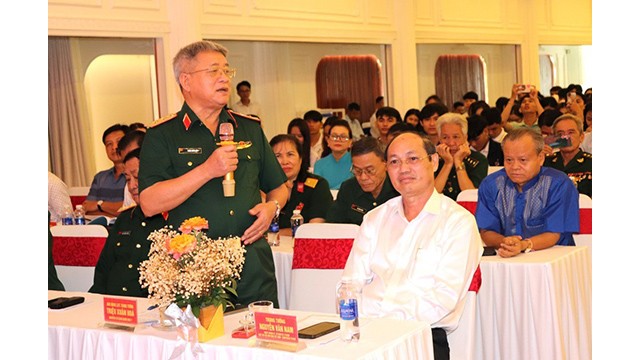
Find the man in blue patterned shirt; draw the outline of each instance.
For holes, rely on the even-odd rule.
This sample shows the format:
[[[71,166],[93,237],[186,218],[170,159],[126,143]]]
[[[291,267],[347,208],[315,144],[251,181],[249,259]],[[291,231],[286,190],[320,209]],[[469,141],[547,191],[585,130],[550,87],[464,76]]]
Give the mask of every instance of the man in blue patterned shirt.
[[[487,176],[482,182],[478,190],[478,202],[475,216],[482,239],[486,245],[497,249],[500,256],[511,257],[523,252],[548,248],[557,245],[575,245],[572,234],[579,231],[579,196],[575,186],[565,173],[551,168],[543,167],[545,156],[543,152],[544,142],[541,134],[529,128],[518,128],[509,132],[502,142],[504,157],[504,169]]]

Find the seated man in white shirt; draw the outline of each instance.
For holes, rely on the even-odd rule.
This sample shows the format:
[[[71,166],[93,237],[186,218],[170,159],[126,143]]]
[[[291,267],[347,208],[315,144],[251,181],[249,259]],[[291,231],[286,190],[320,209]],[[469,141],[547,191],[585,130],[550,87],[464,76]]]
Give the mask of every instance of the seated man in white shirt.
[[[359,104],[355,102],[351,102],[353,103],[348,104],[346,110],[345,118],[344,119],[348,122],[352,132],[354,141],[358,140],[365,135],[361,125],[361,109]]]
[[[389,317],[430,322],[432,328],[435,360],[449,359],[449,348],[446,334],[457,328],[469,287],[482,255],[483,246],[474,216],[451,199],[435,191],[434,173],[438,165],[438,156],[434,146],[424,135],[408,132],[395,136],[387,148],[386,155],[388,173],[393,185],[401,195],[392,199],[372,210],[365,215],[344,270],[343,277],[363,282],[363,299],[359,311],[362,317]]]

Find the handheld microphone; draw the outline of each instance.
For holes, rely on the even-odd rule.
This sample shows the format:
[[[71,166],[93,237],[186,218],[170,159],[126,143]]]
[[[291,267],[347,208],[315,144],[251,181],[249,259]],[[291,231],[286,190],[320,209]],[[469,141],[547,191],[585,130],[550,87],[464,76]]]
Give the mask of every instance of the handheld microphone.
[[[234,129],[232,123],[221,123],[219,129],[219,135],[222,146],[227,142],[234,142]],[[235,185],[234,172],[229,172],[224,176],[224,180],[222,181],[223,187],[224,197],[235,197]]]

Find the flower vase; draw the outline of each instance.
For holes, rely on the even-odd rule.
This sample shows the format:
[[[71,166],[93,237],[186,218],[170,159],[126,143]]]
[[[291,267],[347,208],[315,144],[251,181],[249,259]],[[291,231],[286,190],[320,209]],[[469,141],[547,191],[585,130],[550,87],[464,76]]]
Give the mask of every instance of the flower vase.
[[[223,305],[216,306],[214,305],[210,305],[201,309],[198,318],[200,322],[200,325],[198,329],[198,338],[199,342],[206,342],[210,340],[224,335],[224,328]]]

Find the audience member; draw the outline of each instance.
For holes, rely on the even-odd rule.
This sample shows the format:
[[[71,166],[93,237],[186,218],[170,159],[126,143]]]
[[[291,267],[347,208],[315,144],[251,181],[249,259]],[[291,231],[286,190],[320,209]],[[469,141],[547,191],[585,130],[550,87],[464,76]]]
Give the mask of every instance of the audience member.
[[[412,131],[417,133],[418,129],[410,124],[405,122],[397,122],[389,128],[388,135],[389,142],[390,141],[396,136],[401,133]]]
[[[323,141],[322,122],[323,118],[321,113],[316,110],[309,110],[304,114],[303,118],[307,123],[310,133],[310,158],[316,160],[312,160],[310,165],[313,169],[315,162],[323,156]]]
[[[236,85],[237,94],[241,99],[231,106],[231,109],[236,112],[260,118],[262,117],[261,110],[261,106],[257,102],[250,99],[251,93],[251,85],[248,81],[244,80]]]
[[[504,162],[504,157],[500,143],[496,142],[489,136],[489,132],[487,128],[487,121],[483,115],[472,115],[467,118],[468,124],[468,132],[467,136],[470,147],[470,149],[479,152],[487,158],[489,166],[503,166]]]
[[[143,123],[139,122],[134,122],[129,125],[129,131],[133,131],[137,130],[139,131],[146,132],[147,128]]]
[[[351,223],[361,225],[363,216],[376,207],[399,194],[393,187],[387,173],[383,145],[379,140],[372,137],[366,137],[354,142],[351,153],[352,157],[352,170],[353,176],[342,183],[336,199],[327,215],[327,222],[336,223]]]
[[[376,111],[376,125],[379,131],[380,136],[378,138],[385,147],[390,140],[388,136],[389,129],[396,123],[401,122],[402,120],[401,116],[397,109],[390,107],[382,107]]]
[[[452,107],[452,112],[455,112],[461,114],[465,114],[466,112],[466,110],[464,106],[464,103],[460,101],[455,101]]]
[[[585,135],[582,129],[582,122],[576,117],[569,114],[565,114],[555,119],[552,126],[553,131],[553,135],[569,139],[570,144],[565,147],[561,147],[558,152],[547,156],[545,159],[544,166],[551,167],[564,172],[577,188],[578,192],[592,197],[592,155],[579,149]]]
[[[501,143],[507,133],[502,126],[501,112],[497,107],[493,107],[483,113],[483,115],[487,121],[487,129],[491,138],[496,142]]]
[[[438,95],[434,94],[432,95],[430,95],[425,101],[425,106],[429,104],[436,103],[443,103],[441,99]]]
[[[538,124],[541,130],[541,134],[545,137],[553,134],[552,126],[556,118],[557,118],[563,114],[559,110],[551,109],[547,109],[542,112],[538,118]]]
[[[313,168],[312,163],[314,164],[318,160],[313,153],[313,159],[311,154],[310,147],[311,140],[310,131],[307,122],[301,118],[295,118],[288,123],[287,133],[295,136],[298,141],[302,144],[302,151],[301,155],[303,159],[303,164],[306,164],[306,171],[312,172]]]
[[[444,114],[448,112],[446,106],[439,104],[430,104],[423,107],[420,114],[420,126],[418,127],[419,131],[425,133],[433,145],[437,145],[439,142],[438,133],[436,125],[437,119]]]
[[[118,143],[118,151],[121,157],[124,159],[128,153],[142,146],[142,143],[146,134],[146,129],[145,131],[137,130],[130,131],[122,137]],[[129,190],[128,186],[125,186],[124,193],[124,198],[123,203],[120,209],[118,209],[119,212],[135,204],[132,195]]]
[[[346,110],[345,119],[349,124],[351,128],[354,138],[354,140],[358,140],[365,135],[361,125],[362,118],[361,117],[361,109],[359,104],[355,102],[351,102],[353,103],[348,104]]]
[[[485,111],[491,108],[490,107],[485,101],[481,100],[480,100],[473,103],[469,106],[469,111],[467,115],[467,116],[476,115],[482,115],[484,111]]]
[[[141,262],[148,259],[148,255],[151,243],[147,238],[151,232],[163,227],[166,223],[161,213],[151,217],[146,217],[139,206],[138,177],[140,161],[140,149],[138,148],[129,152],[124,158],[125,173],[127,186],[133,198],[133,204],[128,208],[123,210],[118,216],[110,231],[95,268],[93,285],[88,291],[92,293],[139,297],[148,297],[148,290],[142,288],[138,280],[140,276],[138,269]]]
[[[94,177],[88,194],[83,204],[86,213],[92,215],[98,215],[117,216],[118,210],[122,205],[124,198],[124,189],[126,185],[126,180],[123,172],[124,168],[121,157],[117,150],[118,141],[129,131],[128,125],[116,124],[105,130],[102,136],[102,141],[105,146],[105,150],[108,158],[113,164],[112,168],[98,172]]]
[[[331,153],[331,149],[329,147],[329,133],[330,129],[333,125],[339,118],[336,116],[329,116],[325,121],[323,125],[322,124],[323,133],[322,146],[323,150],[321,156],[322,159]]]
[[[49,225],[48,226],[48,290],[52,290],[65,291],[64,286],[57,275],[57,271],[56,270],[52,252],[53,246],[53,237]],[[52,221],[50,210],[48,216],[49,223]]]
[[[502,111],[509,101],[509,98],[505,97],[500,97],[496,100],[495,105],[495,106],[499,111],[500,114]]]
[[[481,181],[487,176],[488,170],[488,161],[486,157],[478,152],[470,149],[467,140],[468,127],[467,122],[463,115],[452,113],[448,113],[439,117],[437,121],[437,127],[440,143],[437,147],[437,151],[439,156],[439,163],[435,175],[435,187],[437,191],[455,200],[462,190],[473,189],[477,189]]]
[[[270,147],[258,120],[226,109],[229,98],[230,78],[235,75],[235,69],[228,68],[227,49],[221,45],[210,41],[198,41],[181,48],[173,60],[174,74],[184,98],[182,109],[176,114],[157,121],[149,129],[141,151],[139,182],[141,207],[145,215],[150,216],[166,212],[168,224],[178,227],[185,219],[200,215],[211,223],[207,235],[211,238],[240,236],[246,250],[244,267],[237,285],[237,295],[229,300],[242,307],[258,300],[269,300],[278,308],[277,286],[272,251],[264,235],[273,219],[287,199],[286,177]],[[221,123],[233,124],[236,141],[251,141],[252,146],[239,150],[233,145],[217,145]],[[235,196],[224,196],[222,182],[227,173],[235,173]]]
[[[339,118],[330,128],[329,133],[328,145],[331,150],[330,154],[318,160],[314,167],[314,174],[318,175],[328,180],[331,189],[338,190],[343,181],[351,177],[351,171],[352,161],[350,151],[352,143],[352,135],[351,130],[347,121]]]
[[[586,152],[592,153],[592,107],[591,103],[586,103],[584,113],[585,135],[584,139],[581,145],[581,149]]]
[[[374,111],[369,120],[370,136],[372,136],[375,138],[379,138],[380,136],[379,130],[376,124],[377,120],[377,116],[376,114],[379,109],[383,107],[384,107],[384,98],[383,96],[379,96],[375,99],[374,110]]]
[[[538,117],[544,110],[539,100],[538,91],[535,86],[530,86],[530,92],[522,92],[522,84],[514,84],[512,87],[512,93],[508,103],[506,105],[501,114],[502,121],[502,125],[507,132],[519,127],[532,127],[539,130],[539,127],[537,121]],[[522,115],[522,122],[510,121],[509,117],[512,113],[512,109],[517,102],[519,102],[518,110]]]
[[[386,156],[389,178],[401,195],[389,200],[365,215],[345,266],[342,278],[351,278],[363,284],[362,301],[358,308],[362,317],[386,317],[424,321],[431,325],[435,360],[449,359],[449,350],[447,334],[457,328],[465,303],[469,287],[482,255],[483,247],[473,215],[455,202],[439,193],[434,187],[434,171],[438,163],[438,158],[433,145],[425,136],[415,133],[402,133],[392,140],[387,149]]]
[[[420,110],[414,108],[410,108],[405,114],[403,121],[411,125],[415,128],[416,130],[420,120]]]
[[[66,209],[72,212],[72,204],[67,185],[58,177],[54,174],[48,171],[48,209],[50,221],[59,223]]]
[[[469,108],[471,104],[479,100],[479,96],[476,92],[472,91],[470,91],[466,93],[462,97],[465,108],[465,113],[469,114],[468,113]]]
[[[577,117],[584,122],[584,114],[585,104],[584,97],[582,94],[574,92],[568,92],[565,104],[566,104],[565,109],[565,113],[571,114]]]
[[[319,223],[324,222],[328,211],[334,201],[329,188],[329,184],[327,180],[320,176],[310,173],[304,169],[308,169],[308,161],[302,157],[302,144],[292,135],[279,134],[271,139],[270,145],[287,178],[288,199],[285,206],[281,209],[278,220],[282,235],[291,235],[291,227],[290,222],[294,209],[300,209],[306,223]]]
[[[545,158],[543,151],[544,141],[542,135],[533,129],[525,127],[511,130],[503,141],[502,145],[505,159],[504,169],[488,175],[479,187],[476,218],[482,239],[486,245],[497,249],[500,256],[509,257],[533,250],[539,250],[558,245],[575,245],[572,234],[579,231],[579,217],[578,192],[566,174],[555,169],[543,166]]]
[[[550,109],[557,109],[558,105],[558,104],[557,100],[554,97],[550,96],[548,97],[543,97],[545,98],[541,99],[541,103],[543,106],[543,107],[545,110]],[[543,103],[544,101],[544,105]]]

